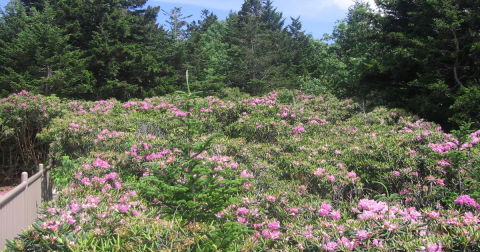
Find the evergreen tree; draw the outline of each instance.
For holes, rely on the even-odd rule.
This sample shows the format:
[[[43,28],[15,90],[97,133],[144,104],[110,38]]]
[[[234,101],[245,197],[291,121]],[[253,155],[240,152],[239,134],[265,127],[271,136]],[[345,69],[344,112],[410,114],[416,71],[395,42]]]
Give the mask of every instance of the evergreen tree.
[[[203,67],[202,60],[203,62],[202,53],[203,49],[201,48],[202,46],[198,44],[203,34],[207,33],[208,29],[219,19],[215,14],[209,12],[208,10],[204,9],[201,13],[201,20],[196,21],[192,21],[187,27],[188,39],[185,46],[188,53],[185,64],[189,71],[191,79],[195,81],[194,82],[199,80],[204,79],[204,76],[199,76],[202,72],[201,68]]]
[[[283,29],[283,23],[282,14],[277,12],[268,0],[264,6],[259,0],[246,0],[238,14],[232,12],[227,20],[227,32],[226,41],[230,46],[228,51],[229,61],[229,67],[226,78],[229,85],[239,87],[244,91],[256,94],[261,93],[276,88],[292,84],[285,76],[285,71],[287,67],[285,63],[284,47],[286,39],[286,30]]]
[[[37,11],[33,7],[28,15],[19,1],[11,1],[6,7],[6,11],[2,12],[0,36],[0,55],[1,67],[0,84],[3,96],[25,89],[48,95],[53,93],[61,96],[78,95],[91,91],[90,81],[92,76],[86,69],[85,61],[80,59],[81,53],[68,45],[69,35],[64,35],[64,31],[55,25],[55,15],[51,7],[46,5],[42,12]]]
[[[120,99],[171,92],[176,89],[175,71],[165,63],[171,59],[164,54],[172,48],[172,43],[166,37],[166,32],[155,23],[160,7],[143,7],[147,0],[96,0],[92,1],[72,0],[57,1],[31,0],[21,0],[25,9],[21,11],[26,18],[35,19],[35,24],[23,32],[6,21],[13,16],[7,13],[3,15],[3,26],[12,26],[2,32],[7,33],[13,29],[17,30],[18,39],[22,38],[25,45],[21,48],[11,41],[4,40],[4,56],[19,54],[30,41],[28,47],[32,50],[24,54],[37,55],[35,61],[25,57],[29,62],[36,62],[42,58],[44,62],[39,67],[45,70],[28,70],[28,75],[13,69],[4,69],[4,80],[12,83],[12,91],[19,88],[14,79],[22,75],[23,82],[47,93],[51,90],[64,96],[92,99],[102,99],[113,97]],[[39,39],[37,34],[49,27],[52,30],[43,32],[44,39]],[[22,69],[20,61],[16,59],[11,60],[19,65],[18,69]],[[61,89],[57,88],[63,80],[67,84]],[[29,38],[21,34],[30,32]],[[48,54],[53,56],[39,56]],[[31,72],[38,72],[37,76]]]
[[[191,65],[191,67],[196,67],[196,81],[192,86],[193,89],[203,91],[204,94],[213,94],[221,89],[221,88],[226,86],[225,78],[228,68],[227,66],[229,62],[227,51],[229,45],[225,42],[227,34],[226,21],[217,21],[211,25],[206,32],[199,35],[200,39],[196,45],[194,54],[198,59],[198,65]]]
[[[293,79],[299,76],[317,76],[316,72],[318,67],[315,61],[317,58],[314,52],[313,39],[311,36],[305,34],[305,31],[302,31],[302,25],[299,17],[295,19],[291,17],[291,24],[287,26],[288,38],[286,47],[289,54],[288,59],[289,59],[288,76]]]
[[[164,11],[166,10],[161,10],[165,13],[163,14],[169,17],[169,21],[165,21],[170,25],[170,29],[168,32],[172,39],[181,41],[187,39],[188,35],[187,30],[183,27],[187,27],[188,23],[184,20],[189,18],[193,15],[184,16],[181,12],[181,7],[175,7],[169,12]]]
[[[359,93],[367,94],[373,92],[394,107],[402,107],[414,112],[427,119],[436,121],[448,129],[464,120],[472,119],[480,123],[480,108],[477,101],[480,97],[478,85],[480,70],[478,58],[480,50],[478,29],[480,22],[478,12],[479,2],[468,0],[432,0],[420,1],[398,0],[376,0],[377,10],[365,9],[365,4],[357,3],[349,12],[347,22],[338,26],[333,36],[338,48],[336,52],[357,79],[352,87],[346,84],[347,90],[355,90]]]

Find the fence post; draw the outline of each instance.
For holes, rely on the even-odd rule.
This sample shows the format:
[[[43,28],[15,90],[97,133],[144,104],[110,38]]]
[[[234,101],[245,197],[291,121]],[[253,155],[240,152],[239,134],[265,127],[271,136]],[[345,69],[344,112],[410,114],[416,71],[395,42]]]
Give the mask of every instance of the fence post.
[[[26,172],[22,172],[21,175],[21,180],[22,184],[23,182],[27,182],[28,178],[28,173]]]
[[[43,170],[43,164],[39,164],[39,172],[42,172]]]
[[[24,218],[23,223],[26,224],[28,223],[28,219],[27,215],[28,207],[27,208],[28,202],[28,173],[26,172],[22,172],[21,175],[21,184],[26,183],[26,185],[24,189],[24,193],[22,193],[23,199],[23,209],[24,207],[23,214],[24,212],[23,220]]]

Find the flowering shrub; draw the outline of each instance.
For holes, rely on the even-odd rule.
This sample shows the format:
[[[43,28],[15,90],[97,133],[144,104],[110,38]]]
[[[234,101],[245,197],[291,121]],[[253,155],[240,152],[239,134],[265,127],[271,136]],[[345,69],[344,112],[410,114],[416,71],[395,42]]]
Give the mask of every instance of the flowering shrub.
[[[7,245],[10,250],[23,251],[41,247],[45,250],[83,251],[102,250],[135,251],[156,250],[252,251],[257,250],[310,251],[454,251],[478,250],[480,213],[478,182],[479,131],[445,134],[438,125],[424,121],[400,110],[379,107],[366,114],[351,100],[339,100],[330,95],[310,96],[297,91],[272,92],[262,97],[237,96],[235,91],[225,90],[222,95],[230,99],[167,96],[121,103],[117,101],[78,102],[72,101],[65,104],[64,115],[55,119],[38,137],[49,142],[52,157],[69,156],[74,171],[56,201],[50,202],[36,224]],[[214,137],[215,131],[224,135]]]
[[[194,101],[197,97],[188,90],[188,94],[181,91],[179,99],[183,106],[175,112],[175,118],[181,122],[182,126],[177,128],[182,136],[178,140],[173,151],[166,149],[159,153],[151,154],[145,158],[146,171],[138,186],[143,195],[157,206],[162,208],[162,212],[167,214],[171,217],[177,216],[189,220],[194,220],[208,221],[215,218],[214,214],[224,209],[228,204],[232,194],[236,194],[243,180],[234,174],[239,173],[229,164],[230,158],[223,156],[210,156],[207,161],[206,156],[216,135],[207,136],[203,141],[202,131],[203,127],[202,122],[194,118],[192,114],[196,109]],[[148,144],[143,144],[144,148],[148,149]]]
[[[6,98],[0,99],[0,185],[7,182],[11,183],[21,171],[27,171],[31,173],[36,172],[34,169],[38,163],[46,161],[48,152],[47,147],[44,143],[36,139],[36,134],[49,125],[52,118],[62,114],[62,107],[59,99],[55,97],[47,97],[40,95],[35,95],[23,90],[22,92],[11,95]]]

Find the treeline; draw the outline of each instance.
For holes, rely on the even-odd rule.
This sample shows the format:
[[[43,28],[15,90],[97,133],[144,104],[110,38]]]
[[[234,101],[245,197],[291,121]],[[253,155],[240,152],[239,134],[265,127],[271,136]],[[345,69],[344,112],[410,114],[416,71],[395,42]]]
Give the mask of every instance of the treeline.
[[[27,90],[46,95],[54,94],[60,97],[93,100],[113,98],[123,100],[161,95],[184,89],[185,71],[188,70],[193,88],[212,95],[223,87],[237,87],[242,91],[255,95],[279,88],[300,89],[308,93],[330,92],[342,98],[353,97],[367,110],[377,104],[404,108],[430,120],[436,121],[448,129],[470,120],[480,127],[479,51],[480,2],[472,0],[377,0],[375,8],[359,1],[350,8],[346,18],[335,27],[332,34],[320,41],[303,31],[300,18],[285,18],[274,6],[271,0],[246,0],[237,12],[232,12],[223,22],[207,10],[202,11],[201,20],[191,22],[181,9],[163,10],[158,7],[146,6],[146,0],[61,0],[13,0],[6,6],[0,17],[0,84],[2,97],[21,90]],[[156,24],[157,15],[168,15],[166,26]]]
[[[329,39],[334,41],[328,54],[334,81],[328,80],[329,89],[342,96],[357,96],[369,101],[377,101],[393,107],[405,108],[423,117],[437,122],[446,128],[451,129],[471,120],[475,127],[480,127],[480,89],[479,85],[480,71],[480,2],[472,0],[423,0],[419,1],[403,0],[376,0],[376,6],[358,2],[350,8],[347,17],[337,25]]]
[[[316,70],[314,52],[314,40],[302,31],[299,19],[292,19],[292,23],[286,26],[284,17],[273,6],[271,1],[248,0],[242,5],[240,11],[231,13],[225,21],[219,21],[217,16],[207,10],[202,11],[202,19],[189,23],[179,7],[167,12],[159,7],[145,7],[146,0],[97,0],[93,1],[71,0],[58,1],[44,0],[16,0],[9,2],[2,14],[0,25],[0,84],[3,96],[25,89],[46,95],[56,94],[57,96],[80,99],[105,99],[113,97],[122,100],[166,94],[184,88],[186,69],[196,88],[210,93],[222,87],[237,87],[246,92],[257,94],[280,87],[295,87],[296,76],[314,74]],[[156,24],[156,17],[163,14],[169,17],[166,27]]]

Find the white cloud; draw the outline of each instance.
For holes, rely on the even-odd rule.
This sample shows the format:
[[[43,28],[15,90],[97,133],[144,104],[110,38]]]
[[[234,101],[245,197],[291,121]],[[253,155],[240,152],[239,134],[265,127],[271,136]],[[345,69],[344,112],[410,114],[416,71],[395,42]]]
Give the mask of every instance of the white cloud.
[[[290,0],[274,0],[273,4],[278,7],[278,10],[283,12],[285,16],[290,16],[294,17],[301,16],[303,20],[304,18],[314,20],[321,20],[330,19],[334,16],[339,16],[344,17],[349,7],[354,4],[354,0],[303,0],[300,2],[294,2]],[[374,0],[365,0],[368,2],[374,7]]]
[[[214,9],[226,11],[235,10],[233,11],[240,9],[241,6],[244,1],[242,0],[188,0],[153,0],[152,2],[160,3],[164,2],[165,3],[172,3],[177,4],[179,8],[183,5],[191,5],[198,6],[209,9]]]
[[[291,16],[296,17],[301,16],[303,20],[307,19],[321,21],[342,18],[344,17],[349,7],[354,4],[354,0],[302,0],[298,1],[286,0],[273,0],[273,5],[287,17]],[[188,5],[199,6],[210,10],[235,11],[240,10],[242,3],[243,5],[244,0],[150,0],[153,2],[161,4],[162,3],[172,3],[177,5],[180,7],[183,5]],[[365,0],[373,4],[374,4],[374,0]]]
[[[283,7],[287,7],[291,8],[296,12],[300,12],[309,13],[313,11],[321,11],[328,7],[336,6],[338,8],[343,10],[347,10],[350,6],[354,4],[354,0],[303,0],[299,1],[285,0],[273,0],[274,6]],[[244,0],[154,0],[152,1],[157,2],[174,3],[180,5],[185,4],[205,7],[209,8],[229,11],[230,10],[239,10]],[[375,0],[366,0],[372,4],[373,4]]]

